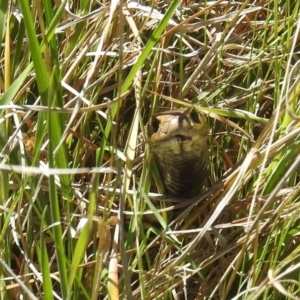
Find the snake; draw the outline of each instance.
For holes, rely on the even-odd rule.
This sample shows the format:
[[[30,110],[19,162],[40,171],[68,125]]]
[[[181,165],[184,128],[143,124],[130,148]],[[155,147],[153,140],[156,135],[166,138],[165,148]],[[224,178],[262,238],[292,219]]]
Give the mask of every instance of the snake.
[[[166,111],[153,115],[148,121],[145,128],[146,140],[149,145],[150,151],[158,165],[158,169],[166,190],[166,194],[174,197],[187,198],[193,198],[199,196],[202,190],[208,176],[209,155],[207,142],[208,138],[208,130],[206,118],[201,111],[194,106],[191,107]]]

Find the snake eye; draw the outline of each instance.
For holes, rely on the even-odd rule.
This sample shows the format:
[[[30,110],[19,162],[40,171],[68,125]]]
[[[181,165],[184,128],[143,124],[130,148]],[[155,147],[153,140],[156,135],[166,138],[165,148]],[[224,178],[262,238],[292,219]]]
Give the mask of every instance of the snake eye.
[[[152,118],[151,125],[154,132],[157,132],[159,128],[160,121],[156,118]]]
[[[190,116],[193,122],[196,123],[201,124],[200,117],[199,119],[199,114],[194,110],[192,110],[190,114]]]

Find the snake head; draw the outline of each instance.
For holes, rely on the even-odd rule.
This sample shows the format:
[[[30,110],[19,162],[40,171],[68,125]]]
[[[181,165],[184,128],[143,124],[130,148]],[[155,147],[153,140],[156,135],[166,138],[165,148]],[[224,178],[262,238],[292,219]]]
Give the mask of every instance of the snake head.
[[[188,107],[190,108],[168,111],[157,114],[151,117],[146,126],[146,136],[148,142],[153,149],[162,149],[160,151],[166,151],[171,150],[175,153],[179,154],[183,151],[190,151],[192,147],[200,141],[207,143],[206,142],[208,133],[206,120],[202,113],[194,107]]]

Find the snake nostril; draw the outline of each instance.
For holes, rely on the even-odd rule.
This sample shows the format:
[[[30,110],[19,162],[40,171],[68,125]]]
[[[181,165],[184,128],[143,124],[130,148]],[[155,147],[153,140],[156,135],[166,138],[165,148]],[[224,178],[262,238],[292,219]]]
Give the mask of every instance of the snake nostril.
[[[195,109],[193,109],[190,114],[190,116],[193,122],[199,124],[201,124],[200,117],[199,119],[199,114],[197,113]]]
[[[154,132],[157,132],[159,128],[160,121],[156,118],[152,118],[151,125]]]

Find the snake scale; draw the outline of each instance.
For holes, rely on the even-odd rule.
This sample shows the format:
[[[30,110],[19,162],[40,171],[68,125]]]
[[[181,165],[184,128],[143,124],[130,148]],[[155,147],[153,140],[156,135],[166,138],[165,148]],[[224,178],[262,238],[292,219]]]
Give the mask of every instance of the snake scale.
[[[201,112],[194,107],[167,111],[153,115],[146,124],[146,138],[152,152],[158,165],[159,170],[166,189],[167,194],[177,197],[188,198],[192,198],[200,195],[203,185],[208,175],[208,148],[207,143],[208,135],[208,131],[206,119]]]

